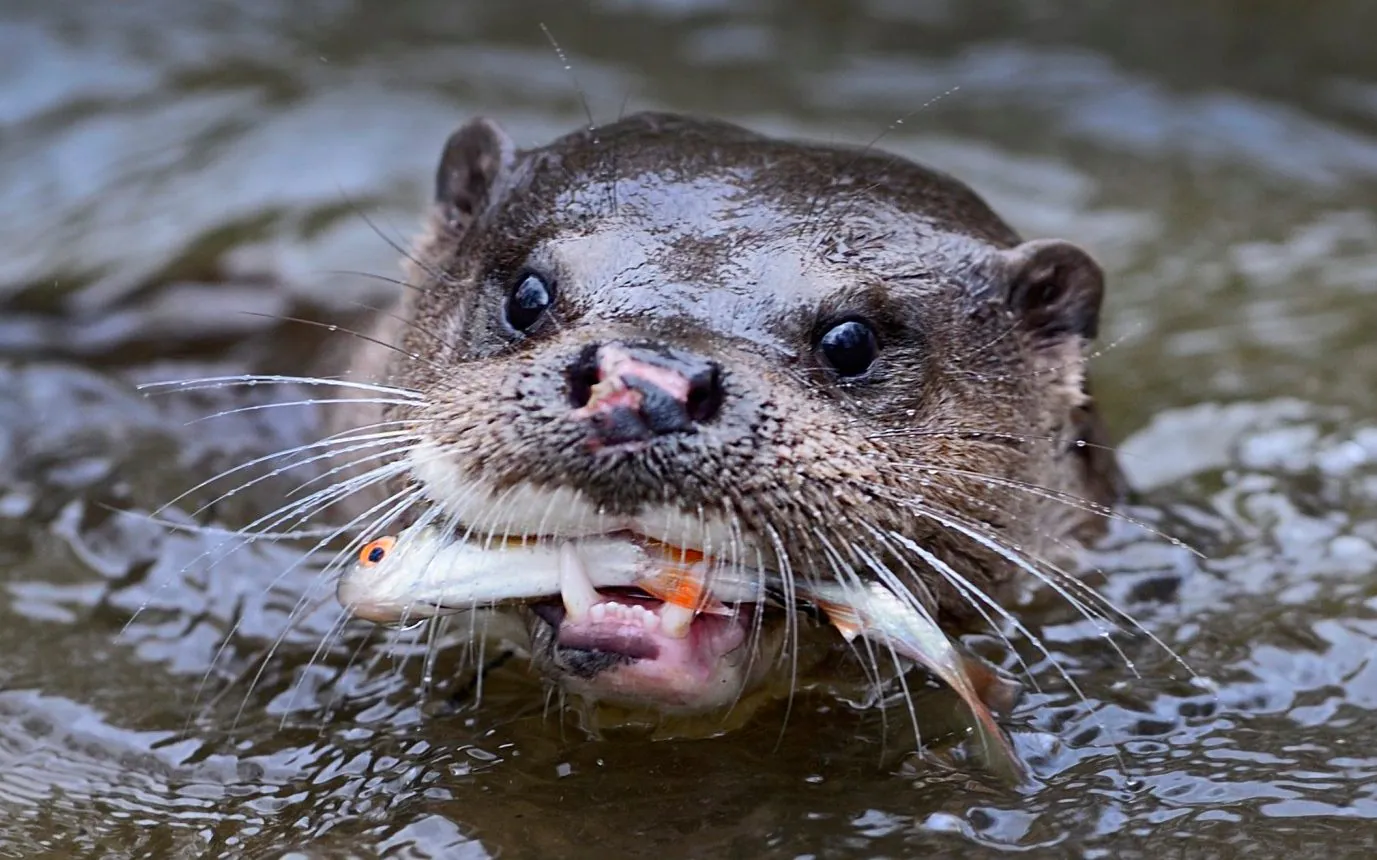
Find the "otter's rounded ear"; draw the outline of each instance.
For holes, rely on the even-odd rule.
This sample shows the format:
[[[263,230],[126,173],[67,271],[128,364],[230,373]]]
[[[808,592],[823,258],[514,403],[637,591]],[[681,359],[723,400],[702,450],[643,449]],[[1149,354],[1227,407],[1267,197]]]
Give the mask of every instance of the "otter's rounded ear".
[[[445,222],[453,228],[465,228],[490,200],[491,194],[499,179],[510,170],[515,160],[516,150],[512,140],[498,124],[485,118],[477,118],[466,123],[451,134],[445,146],[436,175],[435,201]]]
[[[1036,337],[1052,340],[1075,335],[1092,341],[1097,335],[1104,279],[1100,266],[1082,248],[1062,240],[1033,240],[1005,252],[1009,275],[1006,297],[1010,307]]]

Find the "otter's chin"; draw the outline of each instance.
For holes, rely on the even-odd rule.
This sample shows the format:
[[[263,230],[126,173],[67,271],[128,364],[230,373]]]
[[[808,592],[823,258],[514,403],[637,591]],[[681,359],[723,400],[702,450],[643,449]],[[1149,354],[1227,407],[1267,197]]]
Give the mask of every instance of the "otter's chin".
[[[646,596],[617,592],[598,592],[599,599],[574,618],[559,600],[531,605],[531,623],[537,666],[567,691],[594,701],[634,707],[651,707],[665,713],[702,713],[729,706],[743,695],[773,659],[761,653],[755,606],[741,605],[731,616],[700,614],[687,620],[677,615],[679,608]]]

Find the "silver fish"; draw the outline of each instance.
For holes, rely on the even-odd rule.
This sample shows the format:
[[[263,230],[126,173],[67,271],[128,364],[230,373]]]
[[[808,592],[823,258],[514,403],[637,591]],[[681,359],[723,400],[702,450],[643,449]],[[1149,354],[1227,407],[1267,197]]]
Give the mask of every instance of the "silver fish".
[[[505,604],[561,597],[567,602],[597,602],[594,588],[636,587],[665,602],[663,628],[683,635],[698,612],[730,614],[734,603],[784,603],[785,588],[778,573],[744,568],[654,542],[620,537],[589,538],[560,542],[516,539],[489,543],[458,540],[426,526],[376,540],[362,549],[358,563],[343,573],[337,587],[337,600],[355,616],[378,623],[397,623]],[[1026,779],[1025,768],[993,717],[988,702],[1003,710],[1012,706],[1020,686],[956,646],[918,603],[905,600],[880,583],[849,585],[834,581],[796,584],[794,598],[817,607],[849,643],[861,637],[925,667],[955,691],[969,707],[991,768],[1016,783]],[[573,581],[564,573],[576,566],[586,573]]]

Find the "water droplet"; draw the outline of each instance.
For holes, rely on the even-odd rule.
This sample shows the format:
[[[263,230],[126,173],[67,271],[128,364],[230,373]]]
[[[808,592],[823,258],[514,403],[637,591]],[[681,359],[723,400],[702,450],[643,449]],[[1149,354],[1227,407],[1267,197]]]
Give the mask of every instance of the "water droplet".
[[[338,332],[338,325],[327,325],[327,330],[331,332]]]

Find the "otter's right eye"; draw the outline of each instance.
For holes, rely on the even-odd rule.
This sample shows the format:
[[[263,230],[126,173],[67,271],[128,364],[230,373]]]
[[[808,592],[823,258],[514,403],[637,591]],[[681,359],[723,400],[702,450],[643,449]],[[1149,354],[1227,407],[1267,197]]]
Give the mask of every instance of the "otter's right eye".
[[[879,345],[874,332],[868,324],[855,320],[848,320],[832,327],[821,338],[819,346],[827,362],[843,377],[855,377],[864,374],[870,367],[878,355]]]
[[[553,293],[551,288],[543,278],[533,273],[527,273],[520,277],[508,298],[505,311],[508,324],[518,332],[526,332],[537,323],[542,315],[553,304]]]

